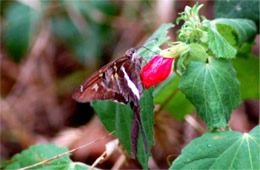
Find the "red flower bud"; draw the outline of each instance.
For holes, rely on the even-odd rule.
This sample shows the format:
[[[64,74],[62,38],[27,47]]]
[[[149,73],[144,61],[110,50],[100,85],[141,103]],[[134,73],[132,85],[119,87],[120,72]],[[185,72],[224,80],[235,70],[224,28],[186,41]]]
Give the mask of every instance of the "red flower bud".
[[[161,82],[167,78],[171,72],[174,59],[175,58],[166,58],[162,56],[159,55],[154,57],[142,68],[140,75],[142,82],[146,89]]]

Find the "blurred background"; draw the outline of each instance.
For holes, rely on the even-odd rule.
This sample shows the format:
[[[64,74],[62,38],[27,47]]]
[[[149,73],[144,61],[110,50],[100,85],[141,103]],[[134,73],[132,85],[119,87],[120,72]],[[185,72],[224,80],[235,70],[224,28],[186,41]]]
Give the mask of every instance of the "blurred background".
[[[0,83],[1,90],[0,94],[1,108],[0,130],[1,136],[0,151],[1,161],[8,160],[15,154],[27,148],[31,145],[41,143],[56,143],[60,146],[66,146],[70,149],[92,141],[107,134],[101,123],[88,103],[80,104],[73,101],[71,97],[72,91],[92,73],[105,64],[114,59],[123,55],[128,48],[140,46],[162,24],[168,22],[175,22],[178,13],[183,11],[186,5],[193,6],[198,1],[149,0],[113,0],[109,1],[99,0],[1,0],[0,13],[1,42],[0,47],[1,76]],[[182,120],[178,120],[173,116],[163,111],[155,115],[155,145],[153,149],[153,160],[149,163],[152,168],[167,168],[169,163],[180,154],[180,150],[194,138],[205,132],[205,126],[194,113]],[[253,97],[245,100],[232,116],[230,124],[232,129],[248,133],[259,121],[259,100]],[[216,17],[241,17],[248,18],[247,15],[240,16],[236,7],[242,1],[233,1],[228,10],[233,10],[235,14],[228,15],[224,10],[224,1],[199,1],[204,4],[200,14],[211,20]],[[72,155],[73,160],[92,164],[97,157],[101,155],[105,148],[104,144],[114,138],[110,137],[88,148],[80,150]],[[105,168],[112,168],[121,153],[117,153],[98,167]],[[176,31],[181,27],[177,26],[169,31],[172,41],[176,40]],[[259,36],[257,36],[253,52],[257,56],[259,56]],[[259,24],[259,8],[257,13],[252,19]],[[130,168],[139,167],[130,163],[122,166]],[[217,12],[223,7],[222,13]],[[258,74],[257,70],[252,74]]]

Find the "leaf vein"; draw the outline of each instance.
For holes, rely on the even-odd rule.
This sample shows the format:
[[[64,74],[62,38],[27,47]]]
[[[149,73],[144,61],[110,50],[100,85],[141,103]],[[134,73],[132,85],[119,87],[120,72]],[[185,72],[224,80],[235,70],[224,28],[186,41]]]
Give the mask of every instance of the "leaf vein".
[[[222,99],[220,95],[220,92],[219,91],[216,83],[213,76],[212,76],[210,72],[209,73],[209,74],[215,87],[217,94],[218,99],[219,97],[220,104],[222,107],[221,108],[225,115],[225,110],[223,104]],[[223,119],[224,117],[220,115],[222,114],[218,113],[217,113],[219,116],[220,117]],[[226,120],[222,120],[225,122],[226,122]]]
[[[250,165],[251,168],[249,169],[253,169],[253,167],[252,158],[250,153],[251,153],[249,145],[248,138],[246,139],[248,151],[249,155]]]

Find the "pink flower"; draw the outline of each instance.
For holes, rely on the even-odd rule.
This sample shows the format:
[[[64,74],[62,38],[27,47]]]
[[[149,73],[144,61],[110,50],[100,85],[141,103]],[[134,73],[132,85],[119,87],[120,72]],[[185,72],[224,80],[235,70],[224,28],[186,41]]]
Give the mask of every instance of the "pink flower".
[[[142,68],[140,75],[142,82],[146,89],[157,84],[161,82],[167,78],[171,72],[174,59],[175,58],[167,58],[159,55],[154,57]]]

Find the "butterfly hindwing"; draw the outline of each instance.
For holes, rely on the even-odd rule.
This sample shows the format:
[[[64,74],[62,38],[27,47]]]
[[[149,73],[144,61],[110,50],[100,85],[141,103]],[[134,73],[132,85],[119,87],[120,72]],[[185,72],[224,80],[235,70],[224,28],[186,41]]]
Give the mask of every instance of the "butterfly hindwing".
[[[139,75],[141,70],[141,62],[142,62],[141,58],[136,57],[131,60],[126,61],[121,67],[118,73],[120,78],[119,83],[120,91],[126,98],[129,102],[133,102],[136,105],[140,104],[139,103],[139,101],[143,91],[143,88],[141,80]]]

